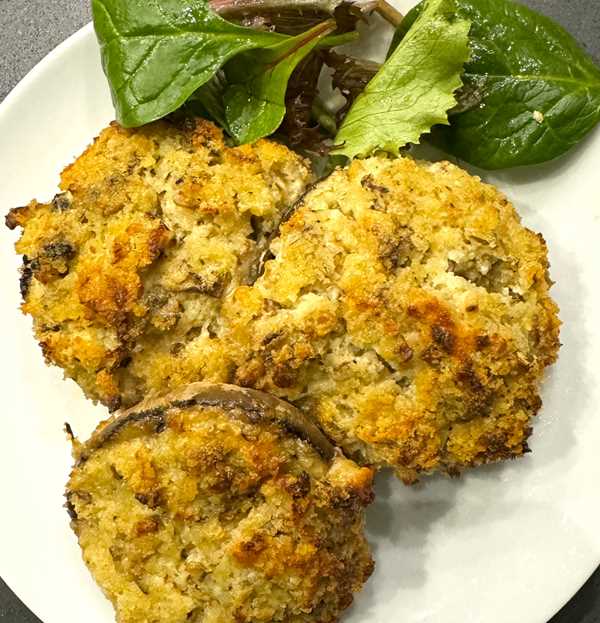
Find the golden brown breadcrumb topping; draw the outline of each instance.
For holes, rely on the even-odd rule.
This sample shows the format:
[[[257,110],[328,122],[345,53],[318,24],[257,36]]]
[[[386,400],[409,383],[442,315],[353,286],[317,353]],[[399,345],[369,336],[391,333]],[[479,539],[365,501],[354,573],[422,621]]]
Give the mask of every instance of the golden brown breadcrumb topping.
[[[76,463],[67,488],[68,503],[85,562],[115,608],[118,623],[173,623],[177,622],[204,623],[334,623],[370,575],[373,564],[363,532],[364,508],[372,498],[372,470],[359,467],[334,451],[327,459],[298,433],[300,413],[293,418],[294,431],[286,419],[291,407],[280,408],[271,397],[266,404],[257,392],[248,397],[241,388],[194,385],[158,401],[138,407],[102,424],[89,442],[76,445]]]
[[[61,174],[61,193],[48,205],[32,201],[28,206],[12,210],[7,217],[8,226],[24,228],[16,249],[23,257],[21,288],[24,298],[23,311],[34,318],[34,329],[47,360],[64,368],[66,375],[76,380],[89,396],[113,408],[136,403],[157,383],[152,377],[160,371],[161,381],[171,388],[190,379],[228,380],[229,370],[213,338],[219,327],[222,296],[248,280],[268,236],[274,231],[285,209],[299,197],[312,177],[307,162],[283,146],[268,140],[233,148],[225,145],[222,132],[211,123],[199,119],[178,125],[163,120],[131,131],[114,124],[102,132],[90,148]],[[180,361],[189,362],[182,370]]]
[[[225,147],[220,131],[205,121],[182,128],[163,122],[133,131],[111,126],[63,175],[63,193],[50,204],[33,203],[8,215],[9,225],[24,227],[16,250],[25,256],[22,277],[25,312],[33,316],[36,333],[48,360],[61,366],[91,397],[115,408],[193,381],[228,382],[261,389],[287,399],[315,418],[333,441],[361,463],[392,466],[407,483],[435,469],[455,473],[463,468],[527,453],[533,417],[540,407],[539,384],[545,368],[555,360],[559,345],[558,309],[550,297],[547,251],[543,238],[523,227],[513,206],[499,191],[451,164],[379,157],[356,161],[309,189],[272,242],[283,214],[310,184],[307,163],[285,148],[267,140],[239,148]],[[258,280],[254,281],[258,259],[269,243],[271,257]]]
[[[393,466],[401,478],[410,483],[419,473],[442,469],[452,474],[465,467],[510,458],[527,452],[533,417],[540,407],[539,384],[545,367],[555,360],[559,346],[559,323],[556,304],[550,299],[547,250],[542,236],[523,227],[514,208],[498,190],[448,162],[432,163],[374,157],[353,162],[348,169],[338,170],[308,193],[271,247],[274,257],[253,287],[239,287],[223,306],[237,367],[233,381],[288,398],[317,418],[326,433],[359,462]]]

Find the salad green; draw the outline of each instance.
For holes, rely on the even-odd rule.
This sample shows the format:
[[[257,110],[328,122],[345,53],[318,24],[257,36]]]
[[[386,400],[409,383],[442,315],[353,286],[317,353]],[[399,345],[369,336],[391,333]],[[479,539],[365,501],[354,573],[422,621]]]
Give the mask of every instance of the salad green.
[[[232,136],[240,143],[248,143],[273,133],[280,125],[286,113],[285,98],[288,82],[292,73],[298,64],[313,50],[320,40],[336,28],[335,21],[329,20],[312,28],[309,32],[288,39],[269,48],[255,50],[242,54],[224,69],[229,87],[224,91],[225,114],[228,127]]]
[[[479,167],[494,169],[535,164],[556,158],[574,146],[600,121],[600,70],[565,30],[551,20],[510,0],[424,0],[404,18],[383,0],[360,4],[347,0],[92,0],[94,23],[118,121],[126,127],[142,125],[182,109],[214,120],[239,144],[275,134],[293,147],[318,160],[331,153],[332,162],[382,151],[394,154],[426,137],[447,151]],[[336,47],[359,36],[357,25],[375,10],[397,28],[386,60],[382,65],[352,57]],[[326,75],[346,102],[333,109],[320,91]]]
[[[92,0],[92,9],[96,33],[100,43],[103,67],[109,81],[118,121],[125,126],[138,126],[162,117],[180,107],[196,89],[206,82],[232,57],[241,52],[260,47],[266,47],[283,40],[285,36],[272,32],[255,30],[227,22],[216,14],[204,0]]]
[[[457,103],[453,93],[462,85],[460,76],[465,62],[469,58],[468,37],[471,22],[457,16],[454,0],[429,0],[412,27],[351,107],[336,136],[335,142],[338,146],[333,153],[342,154],[348,157],[365,156],[377,150],[398,154],[399,148],[411,143],[418,143],[421,135],[429,131],[434,124],[447,123],[447,111]]]
[[[539,163],[558,157],[573,147],[600,121],[600,70],[581,48],[572,36],[552,20],[510,0],[457,0],[458,13],[471,21],[470,43],[472,54],[463,74],[464,87],[458,108],[452,112],[450,127],[436,128],[433,138],[444,150],[478,166],[488,169],[498,169]],[[423,2],[408,15],[399,28],[392,47],[408,36],[418,15],[426,9]]]

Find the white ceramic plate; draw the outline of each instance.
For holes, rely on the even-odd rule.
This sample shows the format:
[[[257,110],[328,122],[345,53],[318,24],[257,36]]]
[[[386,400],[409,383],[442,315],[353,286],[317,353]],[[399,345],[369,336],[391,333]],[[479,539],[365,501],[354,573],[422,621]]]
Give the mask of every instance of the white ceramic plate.
[[[544,623],[570,598],[600,562],[600,457],[600,382],[597,375],[600,368],[600,193],[599,189],[600,133],[596,132],[568,158],[541,168],[484,177],[498,184],[517,205],[527,226],[543,232],[550,246],[554,294],[561,307],[563,347],[558,365],[553,368],[543,390],[544,407],[537,419],[532,444],[533,454],[517,462],[476,470],[457,480],[434,478],[410,489],[384,474],[377,479],[377,500],[368,513],[369,536],[377,562],[376,571],[345,621],[349,623]],[[111,623],[113,612],[85,569],[63,505],[63,489],[70,466],[69,446],[61,429],[67,418],[79,435],[86,437],[106,411],[87,402],[74,382],[62,380],[60,370],[46,367],[31,332],[30,321],[19,313],[18,260],[11,247],[17,235],[3,228],[0,234],[0,282],[3,294],[0,315],[2,423],[0,427],[0,575],[45,623]],[[88,26],[57,48],[28,75],[0,107],[0,213],[28,202],[32,198],[49,199],[56,189],[59,173],[114,116],[92,29]],[[405,10],[411,1],[398,3]]]

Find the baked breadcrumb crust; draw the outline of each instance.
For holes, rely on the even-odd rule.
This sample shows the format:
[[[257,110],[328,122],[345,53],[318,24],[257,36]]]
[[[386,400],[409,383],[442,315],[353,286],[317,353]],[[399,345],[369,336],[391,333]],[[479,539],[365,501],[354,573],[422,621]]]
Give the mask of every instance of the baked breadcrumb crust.
[[[23,310],[33,316],[36,334],[49,361],[62,367],[92,397],[113,409],[194,381],[226,382],[257,388],[291,401],[317,420],[332,440],[360,463],[392,467],[406,483],[437,469],[454,475],[464,468],[519,456],[527,451],[532,419],[540,407],[539,385],[545,368],[556,359],[559,346],[558,309],[549,294],[547,247],[542,237],[525,228],[511,203],[498,190],[448,162],[430,163],[381,157],[358,160],[312,187],[307,163],[282,146],[267,140],[239,148],[226,147],[219,129],[201,120],[177,127],[164,121],[132,131],[113,125],[61,176],[64,193],[49,204],[34,203],[10,212],[7,224],[24,228],[16,250],[25,256],[21,283],[25,298]],[[268,245],[272,257],[256,282],[256,268]]]
[[[348,169],[338,170],[307,193],[271,248],[275,258],[266,264],[263,276],[251,288],[239,287],[226,302],[223,310],[235,348],[236,370],[234,381],[286,397],[314,416],[332,439],[359,462],[395,468],[400,477],[410,483],[420,474],[440,470],[455,474],[464,468],[525,454],[533,417],[541,406],[539,386],[545,367],[555,361],[559,346],[558,308],[549,296],[547,247],[541,235],[524,228],[513,206],[498,190],[448,162],[432,163],[376,157],[352,162]]]
[[[84,389],[88,396],[114,409],[136,403],[151,389],[167,389],[192,380],[226,381],[229,371],[219,343],[212,338],[219,329],[221,298],[239,284],[247,282],[268,237],[275,230],[285,209],[296,201],[312,178],[308,162],[274,141],[261,140],[250,146],[227,147],[220,129],[202,119],[174,122],[161,121],[136,129],[125,129],[113,122],[77,160],[62,172],[60,187],[63,192],[47,205],[32,201],[27,207],[10,210],[7,226],[24,228],[15,250],[24,257],[20,287],[24,297],[23,312],[33,317],[35,334],[48,361],[59,366]]]
[[[177,623],[271,623],[334,623],[372,572],[373,564],[364,534],[364,507],[372,500],[372,472],[327,449],[327,440],[313,446],[302,433],[302,415],[271,397],[235,387],[194,384],[149,405],[145,403],[102,424],[87,443],[75,445],[76,462],[67,489],[68,505],[86,564],[115,608],[118,623]]]

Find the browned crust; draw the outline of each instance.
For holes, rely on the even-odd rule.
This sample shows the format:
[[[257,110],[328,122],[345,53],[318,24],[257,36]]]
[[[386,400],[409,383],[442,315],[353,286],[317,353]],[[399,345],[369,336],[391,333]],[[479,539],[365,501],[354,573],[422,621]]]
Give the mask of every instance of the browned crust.
[[[316,186],[318,182],[313,182],[307,186],[304,192],[298,199],[283,212],[280,220],[277,226],[261,246],[252,260],[251,264],[245,284],[250,286],[263,274],[266,262],[274,257],[271,251],[271,245],[275,239],[280,236],[282,226],[286,224],[294,214],[304,203],[306,197]]]
[[[308,443],[325,459],[329,461],[335,456],[335,448],[312,421],[291,404],[272,395],[256,390],[225,384],[209,384],[198,382],[180,388],[162,397],[144,401],[136,406],[118,413],[104,423],[81,448],[77,453],[77,465],[86,461],[93,452],[114,439],[127,427],[132,426],[138,427],[140,435],[159,433],[167,427],[174,410],[192,407],[218,407],[234,418],[243,419],[253,424],[269,423],[277,425],[287,434],[296,436]]]
[[[34,330],[47,362],[57,365],[80,384],[88,396],[105,404],[111,411],[136,404],[150,389],[135,368],[145,359],[144,352],[170,359],[172,349],[198,342],[206,343],[193,329],[200,310],[202,327],[216,314],[224,295],[238,284],[255,278],[256,264],[270,232],[275,228],[282,212],[298,198],[312,177],[307,162],[282,145],[267,140],[236,147],[227,146],[220,129],[204,119],[189,119],[180,125],[164,120],[131,130],[112,123],[79,158],[62,172],[60,186],[63,192],[47,203],[36,202],[10,210],[5,220],[10,229],[23,228],[15,249],[23,257],[20,284],[23,300],[22,311],[34,318]],[[229,382],[226,355],[195,347],[194,369],[174,364],[170,382],[153,395],[193,381]],[[144,347],[146,340],[162,340],[162,349]],[[127,391],[123,395],[123,382],[135,376]],[[166,367],[160,364],[152,366],[158,375]]]
[[[539,386],[545,367],[555,360],[559,346],[559,313],[549,294],[548,257],[544,238],[524,228],[513,206],[500,192],[448,163],[425,164],[408,159],[373,158],[355,161],[319,183],[306,195],[307,176],[296,175],[302,163],[269,142],[232,149],[225,146],[216,128],[200,122],[178,132],[160,122],[131,132],[113,126],[63,176],[64,193],[51,205],[32,204],[11,213],[7,224],[24,226],[18,250],[24,257],[21,279],[25,312],[32,315],[37,336],[47,360],[60,366],[92,397],[114,410],[193,382],[234,383],[286,399],[315,419],[331,440],[362,464],[393,467],[406,482],[437,470],[450,472],[527,453],[532,418],[540,407]],[[272,262],[264,253],[264,243],[279,235],[271,246]],[[215,231],[196,228],[198,215]]]

